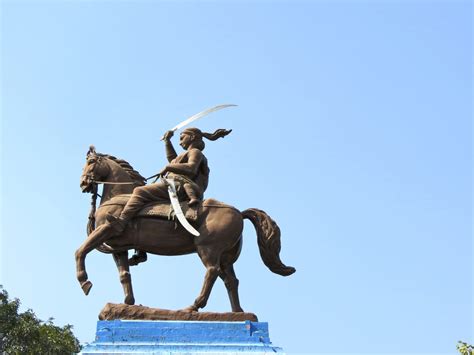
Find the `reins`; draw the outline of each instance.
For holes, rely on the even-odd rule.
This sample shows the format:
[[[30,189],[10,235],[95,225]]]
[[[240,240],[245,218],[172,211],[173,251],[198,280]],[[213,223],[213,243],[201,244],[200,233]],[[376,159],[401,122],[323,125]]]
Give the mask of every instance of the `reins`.
[[[97,191],[98,187],[98,185],[97,184],[93,184],[93,188],[91,202],[91,209],[88,217],[87,230],[87,235],[90,235],[95,228],[95,224],[96,218],[95,220],[96,206],[97,196],[99,195]]]
[[[91,205],[90,214],[89,212],[87,227],[87,235],[90,235],[95,229],[95,224],[96,220],[95,215],[97,207],[96,208],[97,201],[97,197],[101,197],[102,198],[98,192],[98,184],[119,185],[126,185],[135,184],[135,182],[115,182],[97,181],[92,179],[93,189],[92,187]]]
[[[96,180],[92,181],[97,184],[101,184],[116,185],[125,185],[136,184],[136,182],[115,182],[99,181],[94,181]]]
[[[94,183],[99,184],[119,185],[123,185],[134,184],[137,182],[115,182],[99,181],[93,180]],[[156,174],[154,175],[149,177],[143,180],[147,181],[153,178],[158,177],[159,179],[160,174]]]

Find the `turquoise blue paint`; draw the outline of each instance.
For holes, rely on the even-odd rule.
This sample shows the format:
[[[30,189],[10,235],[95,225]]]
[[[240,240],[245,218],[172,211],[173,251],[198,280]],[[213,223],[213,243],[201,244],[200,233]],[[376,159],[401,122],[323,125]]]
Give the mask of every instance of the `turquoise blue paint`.
[[[215,354],[272,354],[276,353],[283,354],[283,350],[273,345],[270,340],[267,322],[203,322],[181,321],[134,321],[116,320],[114,321],[97,321],[96,341],[83,347],[82,354],[136,353],[175,354],[194,354],[198,353]]]

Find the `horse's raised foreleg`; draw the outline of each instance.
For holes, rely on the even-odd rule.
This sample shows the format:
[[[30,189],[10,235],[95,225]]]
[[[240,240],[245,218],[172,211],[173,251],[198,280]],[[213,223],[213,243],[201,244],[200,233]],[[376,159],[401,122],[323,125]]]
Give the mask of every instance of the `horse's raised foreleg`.
[[[219,262],[219,258],[220,254],[218,255],[213,254],[209,249],[202,249],[198,248],[198,253],[202,261],[206,268],[206,272],[203,285],[201,291],[199,295],[194,302],[194,304],[186,308],[185,311],[197,311],[201,308],[205,307],[209,298],[212,288],[217,278],[221,272]]]
[[[236,276],[234,270],[233,265],[221,266],[221,272],[219,275],[223,281],[226,287],[231,305],[232,312],[244,312],[240,305],[240,302],[238,293],[238,289],[239,281]]]
[[[135,303],[132,286],[131,275],[129,270],[128,251],[113,254],[114,260],[116,264],[119,274],[120,281],[122,285],[125,297],[124,302],[125,304],[132,305]]]
[[[111,237],[111,230],[110,225],[106,224],[100,226],[91,233],[81,246],[77,249],[75,253],[76,267],[76,275],[79,282],[84,293],[85,293],[87,296],[93,284],[88,280],[88,277],[85,266],[85,259],[87,254],[99,246],[104,242]]]

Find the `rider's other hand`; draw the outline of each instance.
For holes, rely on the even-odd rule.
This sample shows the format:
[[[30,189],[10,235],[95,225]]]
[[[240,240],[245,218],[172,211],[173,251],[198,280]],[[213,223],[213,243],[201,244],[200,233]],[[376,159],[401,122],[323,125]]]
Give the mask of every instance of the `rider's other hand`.
[[[165,176],[165,175],[167,172],[167,167],[166,167],[162,169],[159,174],[161,176]]]

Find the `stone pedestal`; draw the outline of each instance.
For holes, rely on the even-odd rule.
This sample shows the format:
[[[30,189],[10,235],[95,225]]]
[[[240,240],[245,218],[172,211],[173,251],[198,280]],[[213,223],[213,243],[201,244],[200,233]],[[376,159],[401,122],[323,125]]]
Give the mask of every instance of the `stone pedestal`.
[[[247,321],[238,322],[210,321],[159,321],[114,320],[110,321],[98,321],[95,341],[83,347],[82,354],[146,353],[163,354],[266,354],[283,353],[282,349],[273,345],[270,341],[268,329],[268,323]]]

